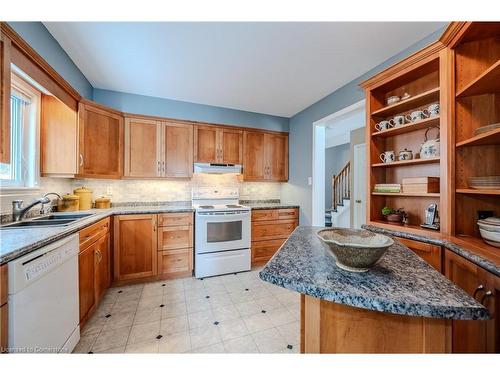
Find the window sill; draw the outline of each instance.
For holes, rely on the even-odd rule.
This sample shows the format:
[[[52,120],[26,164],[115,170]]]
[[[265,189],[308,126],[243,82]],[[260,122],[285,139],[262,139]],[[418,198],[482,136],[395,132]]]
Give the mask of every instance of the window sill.
[[[10,196],[14,195],[25,194],[36,193],[40,191],[40,187],[36,186],[37,187],[25,187],[5,186],[1,186],[0,189],[0,196]]]

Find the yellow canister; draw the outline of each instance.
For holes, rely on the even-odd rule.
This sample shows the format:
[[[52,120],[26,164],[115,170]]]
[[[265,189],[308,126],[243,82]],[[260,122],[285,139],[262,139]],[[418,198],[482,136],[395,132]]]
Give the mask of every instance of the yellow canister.
[[[78,196],[80,200],[79,205],[79,209],[82,210],[88,210],[92,208],[92,190],[84,187],[81,187],[74,190],[73,193]]]
[[[62,212],[77,211],[79,210],[79,196],[72,194],[68,193],[68,194],[62,196],[62,199],[58,200],[58,212]]]
[[[95,202],[95,208],[98,209],[105,209],[110,208],[111,203],[110,198],[108,198],[103,196],[101,197],[96,199]]]

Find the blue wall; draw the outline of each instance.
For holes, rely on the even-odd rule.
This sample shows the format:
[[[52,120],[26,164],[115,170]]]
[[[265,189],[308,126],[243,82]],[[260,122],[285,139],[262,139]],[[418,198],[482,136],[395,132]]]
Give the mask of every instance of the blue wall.
[[[94,100],[97,102],[124,112],[196,121],[209,122],[231,125],[238,125],[256,128],[261,128],[278,131],[288,131],[288,118],[225,108],[160,98],[106,90],[98,89],[94,89]]]
[[[67,81],[84,97],[88,99],[92,99],[93,91],[93,87],[67,54],[49,32],[41,22],[8,22],[9,25],[39,54]]]
[[[438,39],[444,30],[444,28],[423,39],[337,90],[292,117],[289,123],[289,169],[289,184],[282,184],[281,198],[283,202],[288,203],[299,204],[301,208],[300,225],[312,225],[312,187],[308,185],[308,177],[312,175],[312,138],[313,132],[312,123],[326,116],[364,99],[364,92],[358,85],[363,81]]]

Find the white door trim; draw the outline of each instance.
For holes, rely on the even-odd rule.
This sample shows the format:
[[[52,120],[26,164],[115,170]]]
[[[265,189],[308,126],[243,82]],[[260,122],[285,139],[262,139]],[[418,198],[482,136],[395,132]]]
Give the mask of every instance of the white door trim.
[[[366,143],[361,143],[353,146],[353,196],[351,200],[351,205],[353,212],[353,219],[352,228],[360,229],[362,224],[366,224],[366,215],[363,211],[363,207],[366,212],[366,205],[365,201],[366,197]],[[361,163],[357,160],[361,155],[365,156],[361,159]],[[357,202],[361,200],[361,204]],[[359,180],[361,178],[364,182]]]

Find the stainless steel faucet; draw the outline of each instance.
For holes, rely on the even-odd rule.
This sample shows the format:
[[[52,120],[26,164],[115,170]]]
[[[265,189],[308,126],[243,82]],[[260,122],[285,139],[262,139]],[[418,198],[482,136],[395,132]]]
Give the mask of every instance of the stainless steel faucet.
[[[38,204],[42,204],[42,211],[44,204],[50,203],[49,195],[56,195],[60,199],[61,199],[60,195],[56,193],[46,193],[43,197],[36,200],[31,203],[25,207],[22,208],[23,200],[16,200],[12,201],[12,217],[14,222],[21,221],[25,216],[28,211],[33,207]]]

